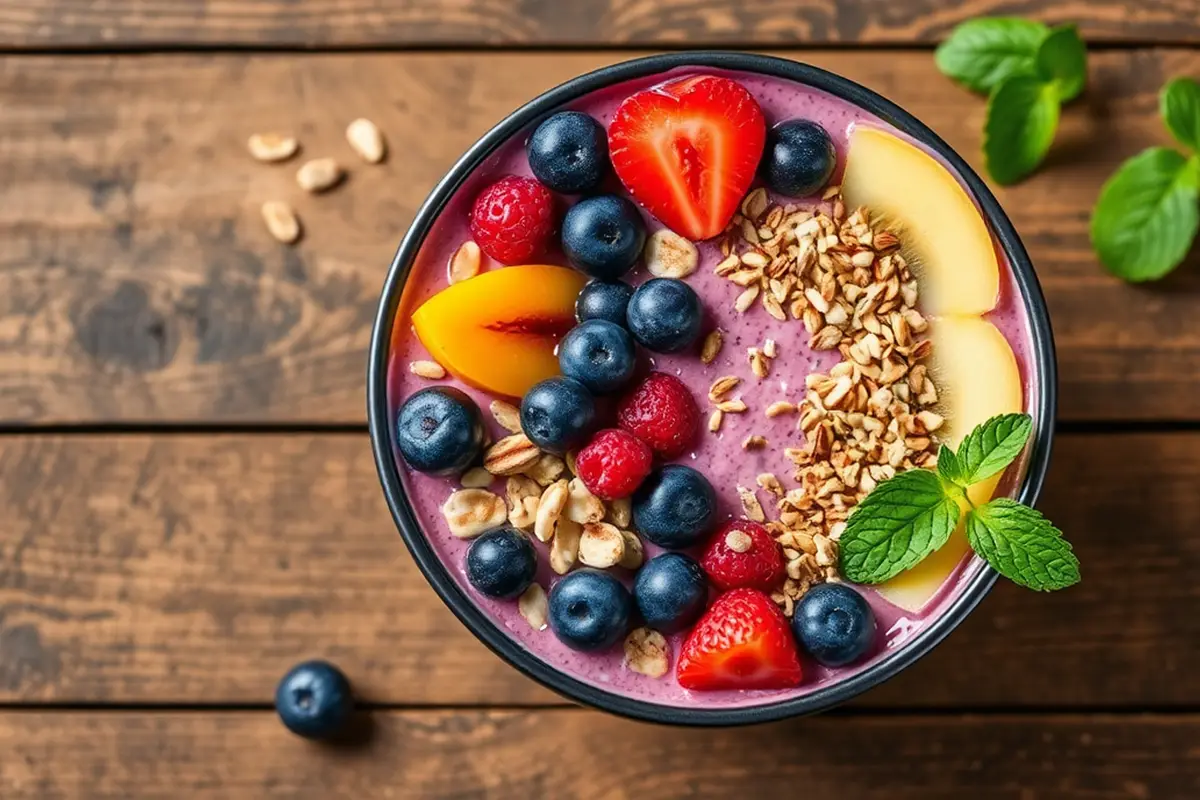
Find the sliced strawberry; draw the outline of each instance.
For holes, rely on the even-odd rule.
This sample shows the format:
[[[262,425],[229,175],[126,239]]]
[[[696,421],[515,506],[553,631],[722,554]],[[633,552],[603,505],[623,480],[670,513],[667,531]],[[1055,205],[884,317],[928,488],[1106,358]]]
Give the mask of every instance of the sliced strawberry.
[[[683,645],[677,668],[679,685],[692,690],[744,689],[779,689],[798,686],[802,679],[802,671],[795,642],[787,621],[780,610],[765,593],[753,589],[743,588],[730,591],[720,596],[699,621]]]
[[[741,84],[727,78],[702,75],[677,80],[631,95],[618,108],[609,129],[609,148],[614,171],[636,200],[674,231],[697,242],[722,233],[753,181],[764,148],[766,121],[755,99]]]

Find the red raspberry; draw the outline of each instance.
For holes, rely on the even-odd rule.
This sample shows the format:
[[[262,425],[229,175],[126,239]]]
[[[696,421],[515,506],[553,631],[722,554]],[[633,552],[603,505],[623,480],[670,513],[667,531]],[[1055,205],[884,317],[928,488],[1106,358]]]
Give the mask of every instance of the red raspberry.
[[[474,240],[488,256],[506,265],[522,263],[544,252],[555,227],[554,198],[551,191],[534,179],[528,177],[506,176],[482,191],[476,200],[471,213],[470,228]]]
[[[607,429],[598,432],[586,446],[579,451],[576,460],[577,474],[591,493],[604,500],[614,500],[631,495],[651,471],[653,455],[649,447],[631,434],[619,429]]]
[[[780,547],[764,526],[752,521],[741,519],[728,522],[718,530],[712,539],[701,561],[701,565],[714,585],[725,591],[737,588],[754,588],[769,593],[781,583],[785,576],[785,565]]]
[[[673,459],[683,454],[694,439],[700,424],[700,410],[686,385],[673,375],[652,371],[640,385],[622,399],[618,409],[618,423],[620,427],[634,434],[665,459]]]

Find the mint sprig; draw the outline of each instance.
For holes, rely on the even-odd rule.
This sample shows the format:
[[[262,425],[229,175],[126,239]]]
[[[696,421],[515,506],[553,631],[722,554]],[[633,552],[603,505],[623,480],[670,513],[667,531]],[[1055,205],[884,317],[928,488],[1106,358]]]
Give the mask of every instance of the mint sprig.
[[[1180,264],[1191,250],[1200,224],[1200,85],[1191,79],[1179,78],[1168,82],[1160,92],[1160,111],[1167,128],[1179,142],[1193,151],[1189,157],[1169,148],[1152,147],[1125,161],[1103,186],[1091,219],[1091,241],[1101,262],[1110,273],[1128,282],[1140,282],[1162,278]]]
[[[839,541],[841,572],[851,581],[867,584],[880,583],[908,570],[945,544],[959,523],[962,507],[966,507],[966,534],[971,548],[1001,574],[1024,587],[1045,591],[1064,588],[1080,581],[1079,563],[1062,534],[1037,511],[1008,498],[997,498],[977,507],[968,498],[967,488],[1002,471],[1021,454],[1032,432],[1032,419],[1024,413],[995,416],[974,429],[960,444],[956,452],[943,444],[939,451],[937,471],[910,470],[878,484],[854,510]]]
[[[1080,95],[1087,79],[1086,47],[1073,24],[1051,28],[1038,22],[1009,18],[980,18],[960,24],[938,48],[935,58],[939,70],[968,88],[989,95],[984,134],[985,165],[991,178],[1001,184],[1013,184],[1033,172],[1045,158],[1056,132],[1062,104]]]

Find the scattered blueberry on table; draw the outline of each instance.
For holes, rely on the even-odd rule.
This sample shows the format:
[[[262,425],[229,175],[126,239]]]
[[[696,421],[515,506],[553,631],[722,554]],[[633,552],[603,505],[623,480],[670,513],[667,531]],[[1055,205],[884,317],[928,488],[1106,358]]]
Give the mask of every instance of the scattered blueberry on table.
[[[284,725],[295,734],[309,739],[327,739],[338,733],[347,722],[353,709],[353,699],[349,682],[343,673],[334,665],[322,660],[312,660],[295,665],[279,682],[275,695],[275,707]]]

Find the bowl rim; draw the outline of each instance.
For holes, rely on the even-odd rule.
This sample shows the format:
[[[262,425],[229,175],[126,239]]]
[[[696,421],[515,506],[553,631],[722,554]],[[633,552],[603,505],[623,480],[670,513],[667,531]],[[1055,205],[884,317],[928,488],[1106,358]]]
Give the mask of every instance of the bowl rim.
[[[390,510],[405,543],[424,576],[456,617],[487,647],[525,675],[561,695],[608,712],[643,721],[700,726],[727,726],[765,722],[820,712],[844,702],[889,679],[925,655],[964,620],[990,590],[999,576],[983,564],[941,615],[908,642],[851,677],[799,697],[749,706],[705,708],[665,705],[604,690],[560,671],[516,642],[469,598],[445,567],[422,532],[405,492],[391,442],[387,388],[388,358],[396,314],[410,269],[434,222],[460,186],[495,151],[532,123],[590,92],[615,84],[685,67],[705,67],[756,73],[802,83],[835,95],[871,113],[933,150],[957,172],[972,192],[1008,260],[1026,308],[1033,347],[1031,360],[1037,376],[1038,396],[1033,399],[1034,432],[1025,476],[1017,496],[1022,503],[1034,504],[1043,486],[1051,453],[1057,398],[1057,374],[1054,342],[1046,304],[1031,261],[1013,225],[990,190],[969,165],[933,131],[902,108],[866,87],[823,69],[804,63],[766,55],[720,51],[682,51],[632,59],[593,70],[548,90],[508,115],[473,144],[433,189],[416,214],[393,258],[383,288],[369,347],[367,406],[370,437],[379,478]]]

